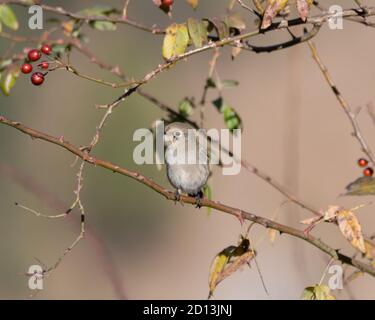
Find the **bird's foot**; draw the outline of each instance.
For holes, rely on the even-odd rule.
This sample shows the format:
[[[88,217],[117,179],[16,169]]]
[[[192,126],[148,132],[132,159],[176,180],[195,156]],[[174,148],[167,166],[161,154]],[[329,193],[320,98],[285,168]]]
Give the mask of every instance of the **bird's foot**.
[[[175,192],[175,198],[174,202],[176,205],[178,201],[182,206],[183,204],[181,201],[180,190],[179,192],[178,188]]]
[[[204,197],[203,193],[204,192],[200,191],[196,194],[189,194],[189,196],[194,197],[195,197],[196,202],[195,203],[195,208],[196,208],[200,209],[202,206],[202,200]]]

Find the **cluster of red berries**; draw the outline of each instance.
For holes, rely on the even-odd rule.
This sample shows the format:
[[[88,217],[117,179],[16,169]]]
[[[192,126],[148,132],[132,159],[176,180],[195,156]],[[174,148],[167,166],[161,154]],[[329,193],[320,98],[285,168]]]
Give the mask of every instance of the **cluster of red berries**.
[[[31,49],[28,53],[27,57],[29,62],[25,62],[21,67],[21,72],[25,74],[29,74],[33,70],[33,66],[30,62],[35,62],[39,60],[42,56],[42,54],[49,55],[51,54],[52,50],[51,46],[44,44],[41,48],[40,50],[35,49]],[[46,73],[38,72],[34,72],[31,76],[31,83],[37,86],[41,85],[44,81]],[[38,68],[42,70],[48,70],[49,66],[49,62],[43,61],[42,62],[38,64]]]
[[[367,159],[361,158],[357,162],[359,166],[365,168],[363,167],[367,167],[363,170],[363,175],[367,177],[369,177],[373,176],[374,172],[374,170],[373,168],[368,166],[369,163]]]

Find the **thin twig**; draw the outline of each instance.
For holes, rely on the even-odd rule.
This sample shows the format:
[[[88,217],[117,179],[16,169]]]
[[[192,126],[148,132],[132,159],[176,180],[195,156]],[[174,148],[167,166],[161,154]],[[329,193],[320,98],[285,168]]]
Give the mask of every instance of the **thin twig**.
[[[105,21],[109,22],[126,24],[135,28],[155,34],[164,34],[165,32],[164,30],[152,27],[148,27],[142,24],[123,17],[118,17],[96,16],[88,16],[75,13],[68,11],[61,7],[55,7],[43,4],[39,4],[43,10],[49,12],[68,17],[77,20],[81,20],[86,22],[97,21]],[[29,7],[30,3],[29,1],[19,0],[3,0],[2,2],[4,3],[23,6],[25,7]]]
[[[341,107],[345,113],[349,120],[352,126],[353,130],[353,135],[358,141],[361,147],[362,152],[369,158],[373,165],[375,165],[375,158],[371,150],[362,134],[361,130],[357,122],[357,118],[355,113],[353,113],[351,108],[347,101],[344,98],[338,88],[333,81],[331,76],[327,68],[323,63],[319,55],[315,45],[311,41],[307,41],[313,56],[313,58],[319,67],[331,89],[334,94],[339,102]]]

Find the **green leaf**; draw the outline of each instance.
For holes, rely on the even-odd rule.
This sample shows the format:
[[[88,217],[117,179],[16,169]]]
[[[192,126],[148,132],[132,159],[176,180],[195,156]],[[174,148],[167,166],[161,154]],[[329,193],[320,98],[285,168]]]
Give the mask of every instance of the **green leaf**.
[[[351,183],[347,186],[346,187],[347,192],[342,195],[357,196],[370,195],[374,195],[375,193],[375,178],[373,177],[361,177]]]
[[[117,13],[118,11],[118,10],[110,6],[102,5],[96,5],[92,7],[84,9],[78,12],[79,14],[87,16],[107,16],[113,13]]]
[[[58,45],[53,45],[52,48],[52,52],[58,56],[59,57],[65,53],[67,49],[67,46],[65,45],[56,44]]]
[[[215,80],[211,78],[207,78],[206,85],[207,88],[215,88],[217,87],[216,84]]]
[[[188,45],[189,41],[189,35],[187,26],[184,24],[173,24],[166,29],[166,34],[164,38],[162,51],[163,57],[167,60],[169,60],[180,55],[184,53]]]
[[[208,35],[205,22],[199,21],[193,18],[189,18],[187,22],[187,23],[189,34],[195,47],[199,48],[203,46],[207,41],[208,39]]]
[[[219,90],[221,90],[233,88],[239,85],[239,82],[236,80],[223,80],[217,79],[216,81],[212,78],[208,78],[206,81],[206,87],[211,88],[216,88]]]
[[[178,107],[180,115],[185,118],[187,118],[191,115],[193,110],[193,106],[190,100],[186,98],[180,102]]]
[[[60,19],[55,17],[51,17],[51,18],[46,19],[46,23],[55,24],[60,24],[61,22],[61,20]]]
[[[8,96],[13,86],[14,86],[19,74],[19,72],[17,69],[13,69],[8,71],[5,76],[2,77],[0,84],[1,90],[3,91],[4,95]]]
[[[114,13],[118,13],[118,10],[110,6],[102,5],[97,5],[90,8],[87,8],[78,12],[78,13],[82,15],[89,16],[101,17],[108,16]],[[89,24],[91,27],[97,30],[104,31],[113,31],[117,29],[117,27],[115,23],[108,21],[90,21]]]
[[[206,185],[203,190],[204,194],[204,195],[207,199],[212,200],[212,190],[210,186],[211,185],[206,184]],[[208,207],[207,208],[207,214],[209,217],[212,211],[212,208]]]
[[[232,88],[238,86],[239,82],[235,80],[221,80],[223,81],[218,81],[217,86],[220,90]]]
[[[90,21],[89,25],[93,28],[100,31],[115,31],[117,28],[116,24],[112,22],[108,21]]]
[[[17,30],[19,26],[17,19],[11,8],[7,5],[3,5],[0,5],[0,21],[4,23],[7,27],[13,30]]]
[[[5,60],[0,60],[0,71],[1,71],[8,66],[12,64],[13,60],[12,62],[12,59],[7,59]]]
[[[228,104],[220,97],[212,102],[222,115],[223,114],[224,121],[228,129],[232,131],[235,129],[241,129],[242,125],[242,122],[240,117],[230,105]]]

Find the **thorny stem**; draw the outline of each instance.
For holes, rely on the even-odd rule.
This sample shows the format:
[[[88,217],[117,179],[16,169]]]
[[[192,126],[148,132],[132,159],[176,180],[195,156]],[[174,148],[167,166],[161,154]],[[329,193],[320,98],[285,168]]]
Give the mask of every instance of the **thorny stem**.
[[[372,266],[351,258],[330,247],[319,239],[307,234],[300,230],[275,222],[271,220],[237,208],[204,198],[201,202],[201,206],[212,208],[217,210],[237,217],[240,215],[245,219],[254,222],[267,228],[275,229],[282,233],[288,234],[294,237],[299,238],[307,242],[316,247],[330,256],[335,260],[352,266],[370,275],[375,276],[375,268]],[[33,129],[21,124],[20,122],[13,121],[1,116],[0,123],[14,128],[30,136],[35,139],[40,139],[61,147],[82,159],[85,162],[95,166],[101,167],[116,173],[129,177],[146,186],[163,196],[168,200],[175,201],[175,194],[148,178],[138,173],[119,166],[107,161],[94,157],[72,144],[64,140]],[[195,205],[197,200],[193,197],[181,195],[181,201],[185,203]],[[76,240],[72,246],[67,249],[62,256],[65,256],[77,242]]]

